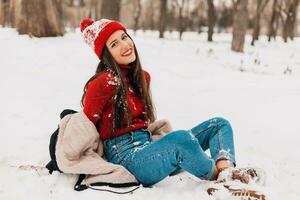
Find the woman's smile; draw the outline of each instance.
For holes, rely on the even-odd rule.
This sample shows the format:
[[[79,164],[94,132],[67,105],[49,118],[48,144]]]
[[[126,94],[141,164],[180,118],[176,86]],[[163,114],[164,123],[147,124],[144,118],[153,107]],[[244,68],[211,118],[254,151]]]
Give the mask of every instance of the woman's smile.
[[[129,48],[129,49],[125,51],[122,55],[123,56],[130,56],[131,55],[133,51],[132,52],[132,48]]]

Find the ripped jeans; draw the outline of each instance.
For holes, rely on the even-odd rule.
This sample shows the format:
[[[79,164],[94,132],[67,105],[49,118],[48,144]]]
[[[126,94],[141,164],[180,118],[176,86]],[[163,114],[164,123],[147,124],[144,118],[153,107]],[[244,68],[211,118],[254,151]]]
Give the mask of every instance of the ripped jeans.
[[[215,167],[216,161],[221,160],[229,160],[235,163],[235,155],[232,129],[228,121],[222,118],[214,118],[204,122],[189,130],[181,130],[173,131],[165,136],[156,141],[152,141],[150,132],[146,129],[141,129],[127,133],[123,135],[110,139],[104,141],[104,149],[105,155],[108,161],[113,163],[122,165],[135,176],[138,181],[145,187],[150,186],[160,181],[169,175],[179,170],[184,170],[199,178],[208,180],[212,177]],[[208,156],[205,152],[208,148],[211,156]]]

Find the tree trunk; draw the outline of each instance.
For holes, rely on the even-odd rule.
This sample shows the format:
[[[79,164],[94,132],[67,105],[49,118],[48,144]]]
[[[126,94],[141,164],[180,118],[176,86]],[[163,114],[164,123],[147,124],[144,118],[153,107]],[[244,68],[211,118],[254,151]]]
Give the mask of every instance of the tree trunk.
[[[257,0],[257,4],[256,15],[254,21],[254,26],[253,30],[252,39],[251,45],[253,46],[255,41],[259,39],[260,29],[260,20],[261,14],[262,14],[264,9],[268,2],[268,0]]]
[[[10,0],[9,5],[9,13],[8,18],[9,18],[8,20],[11,27],[14,28],[16,27],[16,19],[15,14],[17,13],[16,10],[17,1],[19,0]]]
[[[257,37],[258,40],[259,29],[260,27],[259,23],[260,21],[260,7],[262,2],[261,0],[257,0],[256,17],[255,15],[254,21],[254,25],[253,29],[252,38],[251,45],[254,46],[254,43]]]
[[[168,24],[168,28],[170,32],[171,33],[175,28],[176,30],[176,21],[177,23],[176,16],[176,4],[174,3],[171,4],[171,8],[172,9],[168,10],[166,18],[166,24]]]
[[[299,0],[293,0],[292,3],[289,4],[287,8],[286,17],[286,19],[284,24],[284,28],[283,32],[284,42],[287,42],[288,38],[289,37],[292,41],[294,37],[294,36],[296,21],[297,15],[297,11],[299,3]]]
[[[268,41],[271,41],[272,36],[275,40],[277,33],[277,31],[276,33],[279,18],[279,14],[278,10],[281,9],[278,4],[278,0],[274,0],[273,2],[272,11],[271,19],[269,24],[268,37]]]
[[[185,2],[185,0],[182,0],[182,5],[179,5],[179,14],[178,23],[179,39],[182,40],[182,36],[185,29],[185,25],[183,15],[184,8]]]
[[[65,22],[65,26],[69,28],[71,31],[75,31],[75,30],[79,25],[81,20],[87,16],[87,15],[83,13],[83,9],[84,8],[80,7],[80,4],[76,4],[75,5],[74,0],[69,0],[67,4],[65,5],[63,11],[64,9],[64,15],[66,19]]]
[[[207,0],[208,6],[208,41],[213,41],[213,38],[214,28],[216,20],[216,14],[214,5],[213,0]]]
[[[96,20],[100,19],[101,17],[100,13],[102,4],[99,3],[102,3],[98,1],[100,0],[90,0],[88,6],[88,13],[87,15],[88,17],[93,19]]]
[[[138,28],[139,20],[141,13],[142,8],[141,1],[142,0],[136,0],[136,2],[137,6],[135,7],[134,20],[134,32],[136,32]]]
[[[110,20],[115,20],[119,21],[120,19],[120,0],[104,0],[102,1],[101,14],[101,18],[112,19]]]
[[[20,8],[15,8],[16,14],[15,12],[16,25],[17,31],[21,34],[27,34],[31,36],[41,37],[56,36],[62,36],[64,33],[64,27],[62,21],[62,1],[54,0],[21,0],[19,4],[15,5]]]
[[[4,26],[3,27],[8,25],[9,23],[10,25],[9,16],[9,0],[0,0],[0,25]]]
[[[84,7],[85,5],[85,4],[84,0],[80,0],[79,3],[79,7]]]
[[[232,45],[231,48],[234,51],[239,52],[243,52],[244,49],[245,37],[247,29],[248,21],[248,10],[247,8],[248,0],[238,0],[235,6],[234,16],[233,31]]]
[[[291,40],[293,40],[295,35],[295,31],[297,30],[297,23],[298,13],[299,15],[298,10],[299,3],[300,1],[298,0],[296,0],[293,8],[294,17],[291,19],[293,19],[292,22],[292,29],[290,31],[290,36]]]
[[[74,0],[68,0],[67,6],[68,5],[69,7],[73,7],[74,5]]]
[[[167,0],[160,0],[161,5],[160,6],[160,14],[159,29],[159,38],[163,38],[164,36],[164,32],[166,28],[166,21],[167,5]]]
[[[150,11],[149,15],[150,15],[149,19],[150,18],[149,22],[150,28],[150,30],[155,30],[155,22],[154,15],[154,11],[155,7],[154,9],[154,4],[151,3],[150,6],[151,11]]]

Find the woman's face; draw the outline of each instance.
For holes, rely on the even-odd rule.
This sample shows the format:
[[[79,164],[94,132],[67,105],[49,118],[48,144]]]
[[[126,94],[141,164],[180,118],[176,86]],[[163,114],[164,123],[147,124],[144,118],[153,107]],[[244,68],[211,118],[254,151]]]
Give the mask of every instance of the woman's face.
[[[135,56],[134,46],[133,42],[123,30],[117,30],[109,37],[106,43],[106,45],[110,53],[116,62],[117,63],[122,65],[126,65],[136,60],[136,54]]]

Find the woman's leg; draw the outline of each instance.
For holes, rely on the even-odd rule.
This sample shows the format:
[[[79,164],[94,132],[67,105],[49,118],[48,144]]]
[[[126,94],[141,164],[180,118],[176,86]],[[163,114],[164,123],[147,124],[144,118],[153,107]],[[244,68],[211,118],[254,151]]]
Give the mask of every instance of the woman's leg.
[[[196,138],[189,131],[183,130],[179,130],[170,133],[159,140],[150,143],[142,148],[135,148],[130,155],[122,164],[145,186],[150,186],[160,181],[175,171],[179,167],[196,176],[202,179],[210,179],[215,171],[215,161],[209,158],[200,146]],[[133,143],[138,142],[133,138]]]
[[[229,160],[235,166],[235,152],[234,147],[233,132],[230,123],[226,120],[222,118],[213,118],[202,123],[198,125],[190,130],[192,134],[196,137],[200,145],[204,151],[209,149],[212,158],[215,162],[220,164],[222,166],[226,166]]]

